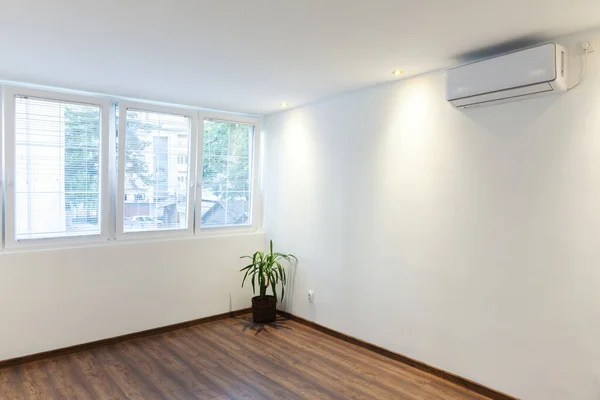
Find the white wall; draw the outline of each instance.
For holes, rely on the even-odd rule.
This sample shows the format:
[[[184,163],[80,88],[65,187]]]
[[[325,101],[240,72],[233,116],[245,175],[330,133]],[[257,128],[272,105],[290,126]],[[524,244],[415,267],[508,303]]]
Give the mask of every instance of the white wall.
[[[274,240],[278,250],[295,253],[300,261],[296,272],[294,294],[285,307],[294,314],[525,399],[554,400],[593,400],[600,395],[600,208],[600,51],[591,55],[588,77],[579,88],[564,95],[467,111],[454,110],[444,99],[444,75],[438,72],[353,93],[265,118],[264,127],[266,154],[266,235]],[[579,58],[571,59],[573,77],[578,75]],[[307,290],[315,290],[315,303],[307,303]]]
[[[172,324],[240,309],[250,306],[251,290],[240,288],[241,276],[238,270],[245,264],[238,257],[264,248],[264,233],[243,235],[118,244],[104,246],[8,253],[0,253],[0,360],[31,354]]]

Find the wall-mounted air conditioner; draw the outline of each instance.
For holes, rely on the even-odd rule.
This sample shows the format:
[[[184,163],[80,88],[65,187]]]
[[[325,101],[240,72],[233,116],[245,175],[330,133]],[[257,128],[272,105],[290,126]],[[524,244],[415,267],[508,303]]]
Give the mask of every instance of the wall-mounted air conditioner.
[[[568,88],[567,83],[567,52],[565,48],[553,43],[542,45],[453,68],[446,71],[446,99],[458,108],[470,108],[526,99],[546,95],[566,92]]]

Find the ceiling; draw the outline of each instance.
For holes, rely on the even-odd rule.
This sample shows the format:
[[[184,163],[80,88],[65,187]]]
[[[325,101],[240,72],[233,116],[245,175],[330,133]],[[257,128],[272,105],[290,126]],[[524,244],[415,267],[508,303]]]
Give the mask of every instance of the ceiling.
[[[0,0],[0,79],[18,81],[239,112],[263,114],[279,110],[281,101],[297,106],[339,93],[393,80],[392,70],[398,68],[406,71],[405,77],[457,64],[465,56],[507,42],[535,42],[600,26],[600,0],[393,0],[123,0]]]

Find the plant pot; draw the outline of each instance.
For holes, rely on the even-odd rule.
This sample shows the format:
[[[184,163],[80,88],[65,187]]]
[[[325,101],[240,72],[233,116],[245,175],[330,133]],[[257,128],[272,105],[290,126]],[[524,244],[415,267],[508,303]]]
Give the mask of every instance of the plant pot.
[[[252,298],[252,305],[253,321],[256,323],[270,323],[275,322],[276,318],[276,307],[277,301],[274,296],[266,296],[262,299],[258,296]]]

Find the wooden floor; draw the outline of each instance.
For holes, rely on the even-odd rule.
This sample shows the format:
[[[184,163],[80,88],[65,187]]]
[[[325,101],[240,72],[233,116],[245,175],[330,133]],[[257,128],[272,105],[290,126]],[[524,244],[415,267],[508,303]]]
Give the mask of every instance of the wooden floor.
[[[97,348],[0,370],[0,399],[222,399],[485,399],[480,396],[443,380],[351,344],[336,339],[291,320],[279,319],[276,323],[265,326],[254,325],[249,316],[243,316]]]

